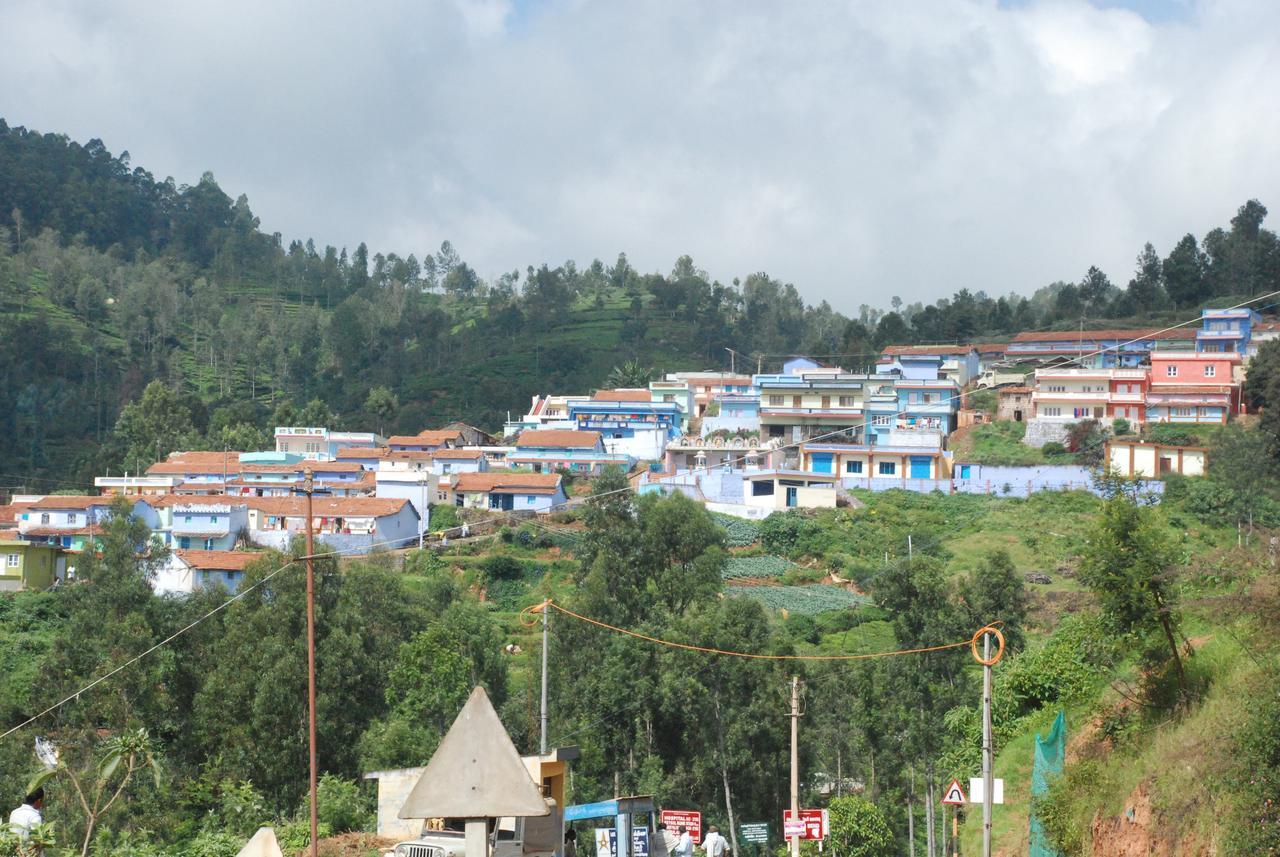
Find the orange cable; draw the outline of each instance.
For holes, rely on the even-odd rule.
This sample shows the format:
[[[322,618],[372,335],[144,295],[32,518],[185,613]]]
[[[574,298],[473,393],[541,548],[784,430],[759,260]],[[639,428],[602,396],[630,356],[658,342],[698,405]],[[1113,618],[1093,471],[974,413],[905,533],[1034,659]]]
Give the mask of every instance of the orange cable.
[[[583,622],[648,642],[673,648],[704,653],[751,659],[787,661],[852,661],[946,650],[969,646],[973,648],[983,633],[999,631],[992,624],[976,631],[972,638],[949,644],[876,653],[833,655],[774,655],[733,651],[665,640],[615,626],[577,613],[556,603],[550,598],[541,603],[526,608],[520,612],[520,623],[525,627],[532,627],[538,620],[526,621],[524,616],[542,612],[549,607]],[[998,661],[1003,652],[1003,636],[997,655],[991,663]]]

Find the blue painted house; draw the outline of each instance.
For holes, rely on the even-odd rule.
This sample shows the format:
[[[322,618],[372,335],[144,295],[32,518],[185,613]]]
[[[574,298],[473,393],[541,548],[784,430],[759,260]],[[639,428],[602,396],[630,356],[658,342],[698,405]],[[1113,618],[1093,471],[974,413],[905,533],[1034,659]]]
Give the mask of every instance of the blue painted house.
[[[526,430],[517,437],[514,451],[507,456],[507,463],[512,467],[531,470],[536,473],[552,473],[562,469],[576,474],[597,475],[610,465],[628,471],[634,462],[630,456],[624,453],[606,451],[600,431],[552,430]]]
[[[1261,317],[1256,311],[1246,308],[1234,309],[1203,309],[1201,317],[1201,328],[1196,331],[1196,351],[1214,353],[1237,353],[1243,356],[1249,355],[1253,328],[1261,323]]]
[[[654,461],[661,460],[668,442],[681,434],[680,427],[686,415],[677,402],[653,402],[648,390],[598,391],[592,399],[582,402],[570,402],[568,406],[570,419],[578,431],[594,431],[600,433],[606,452],[629,455],[632,459]]]

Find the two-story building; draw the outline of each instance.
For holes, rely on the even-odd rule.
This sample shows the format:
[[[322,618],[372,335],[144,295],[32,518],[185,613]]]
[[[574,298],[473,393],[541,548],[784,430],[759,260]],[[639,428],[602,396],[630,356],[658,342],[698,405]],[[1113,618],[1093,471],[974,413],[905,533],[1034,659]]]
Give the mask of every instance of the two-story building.
[[[888,346],[883,349],[876,367],[877,374],[890,374],[912,380],[932,380],[943,379],[953,381],[960,387],[965,386],[979,374],[979,353],[972,345],[911,345],[907,346]]]
[[[1139,425],[1143,420],[1146,383],[1149,373],[1144,369],[1056,368],[1036,370],[1036,385],[1032,398],[1037,419],[1066,423],[1089,419],[1102,421],[1122,417]]]
[[[209,495],[193,496],[165,495],[146,499],[156,514],[154,532],[165,545],[185,550],[228,551],[247,538],[249,520],[248,507],[244,502],[229,498]]]
[[[383,445],[382,439],[376,433],[360,432],[350,432],[331,430],[325,427],[293,427],[282,426],[274,428],[274,435],[277,452],[294,455],[313,461],[325,461],[334,459],[340,449],[358,447],[373,448]]]
[[[960,402],[960,389],[956,382],[948,379],[928,380],[901,379],[894,384],[897,400],[892,431],[900,431],[904,429],[940,433],[945,436],[956,428],[956,418]],[[877,429],[873,431],[878,439],[886,433]]]
[[[1231,416],[1241,412],[1240,384],[1234,380],[1236,366],[1241,364],[1242,354],[1234,351],[1208,352],[1156,352],[1151,355],[1151,371],[1149,388],[1146,395],[1146,422],[1225,423]]]
[[[393,452],[435,452],[442,449],[453,448],[461,445],[462,433],[457,430],[446,429],[442,430],[425,430],[416,435],[401,435],[389,437],[387,444]]]
[[[349,545],[355,550],[365,551],[378,548],[391,549],[409,544],[419,537],[419,516],[414,507],[407,499],[372,497],[336,497],[314,496],[312,500],[313,530],[315,537]],[[252,497],[245,501],[249,508],[249,539],[256,545],[286,550],[292,538],[305,533],[307,516],[307,497]]]
[[[58,546],[75,551],[82,551],[89,544],[96,544],[104,523],[112,513],[112,505],[116,498],[108,496],[67,495],[49,495],[31,504],[21,515],[17,529],[21,538],[28,541]],[[158,517],[146,498],[125,498],[130,502],[129,512],[138,517],[153,531],[158,527]]]
[[[648,389],[638,390],[599,390],[589,401],[569,403],[569,412],[572,426],[580,431],[595,431],[600,433],[606,452],[626,455],[636,460],[661,461],[667,443],[679,434],[684,415],[676,402],[653,402]]]
[[[714,371],[692,371],[686,372],[669,373],[664,378],[669,381],[684,382],[690,391],[691,397],[690,414],[695,417],[705,417],[710,404],[722,395],[729,394],[744,394],[752,391],[752,376],[737,373]]]
[[[1201,327],[1195,331],[1196,351],[1211,353],[1237,353],[1244,359],[1250,356],[1252,332],[1262,321],[1261,317],[1256,311],[1246,308],[1234,308],[1232,309],[1203,309],[1201,315]]]
[[[489,469],[489,461],[481,450],[474,448],[450,448],[438,449],[432,453],[431,470],[433,474],[440,476],[458,473],[477,472],[483,472]]]
[[[625,472],[631,468],[633,460],[627,453],[606,451],[601,432],[557,429],[523,431],[515,441],[515,450],[507,456],[507,464],[514,468],[528,469],[536,473],[550,473],[563,470],[576,474],[597,475],[608,467],[617,467]]]
[[[780,438],[789,444],[844,431],[852,438],[862,438],[868,414],[867,399],[870,390],[883,386],[893,387],[895,380],[892,376],[866,375],[825,371],[807,371],[800,374],[758,375],[753,379],[760,392],[760,431],[764,438]]]
[[[809,472],[834,475],[846,480],[880,481],[885,480],[937,480],[950,478],[949,462],[943,448],[944,436],[941,432],[912,429],[906,430],[899,429],[888,433],[874,444],[845,443],[820,441],[804,444],[801,449],[802,469]]]

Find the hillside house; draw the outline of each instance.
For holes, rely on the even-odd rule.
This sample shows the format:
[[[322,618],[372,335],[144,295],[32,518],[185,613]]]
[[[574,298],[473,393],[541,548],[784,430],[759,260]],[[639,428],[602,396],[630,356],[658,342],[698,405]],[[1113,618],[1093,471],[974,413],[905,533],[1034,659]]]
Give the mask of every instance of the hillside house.
[[[1037,370],[1035,374],[1035,389],[1032,398],[1037,419],[1067,424],[1086,419],[1102,421],[1123,418],[1136,425],[1143,423],[1145,412],[1144,405],[1149,375],[1145,368],[1113,369],[1056,368]]]
[[[423,522],[427,519],[429,506],[433,503],[448,501],[447,489],[443,495],[438,492],[442,477],[432,471],[434,459],[429,453],[400,453],[397,457],[383,460],[375,474],[376,486],[376,497],[384,499],[400,499],[408,501]]]
[[[743,504],[749,507],[779,510],[794,508],[835,508],[839,492],[839,476],[800,471],[785,470],[777,470],[744,474]]]
[[[807,472],[832,475],[848,480],[864,480],[868,483],[883,480],[933,480],[949,478],[948,464],[941,446],[941,435],[934,434],[928,443],[895,445],[891,443],[879,443],[875,444],[807,443],[802,446],[802,469]],[[923,432],[920,439],[927,440]],[[899,432],[897,436],[900,440],[903,433]]]
[[[449,494],[451,501],[456,507],[527,512],[546,512],[564,505],[568,499],[564,489],[562,479],[558,474],[513,472],[507,473],[488,472],[456,475],[450,483]]]
[[[155,510],[156,522],[153,530],[166,546],[182,549],[193,549],[209,551],[228,551],[235,547],[238,541],[247,534],[249,523],[248,507],[244,501],[213,495],[195,496],[165,495],[161,497],[148,498],[148,505]]]
[[[668,442],[679,435],[684,416],[678,404],[673,402],[653,402],[648,389],[640,390],[601,390],[589,401],[569,403],[569,411],[573,426],[578,430],[600,432],[606,452],[627,455],[633,459],[655,461],[660,460]]]
[[[979,355],[975,347],[964,345],[912,345],[908,346],[886,346],[876,366],[876,374],[890,374],[911,380],[950,380],[962,388],[979,374]]]
[[[1147,393],[1145,418],[1147,422],[1198,423],[1225,423],[1232,416],[1241,412],[1240,384],[1234,380],[1235,368],[1241,364],[1242,356],[1237,352],[1156,352],[1151,355],[1151,374]]]
[[[996,420],[1021,422],[1034,418],[1034,403],[1033,396],[1034,388],[1026,386],[1006,386],[997,389],[998,402]]]
[[[530,409],[523,417],[514,420],[509,418],[504,425],[504,437],[510,437],[528,429],[551,428],[574,428],[573,423],[570,417],[569,408],[571,404],[589,401],[591,397],[585,395],[567,396],[550,395],[544,396],[534,395],[532,399]]]
[[[849,430],[849,436],[862,438],[869,411],[869,398],[874,393],[884,391],[892,392],[895,380],[892,376],[823,372],[754,376],[754,385],[760,389],[760,430],[763,437],[780,438],[789,443],[829,435],[834,432]],[[894,408],[890,405],[887,410],[890,414]]]
[[[1261,324],[1263,318],[1255,311],[1248,308],[1229,309],[1203,309],[1201,315],[1201,328],[1195,331],[1196,351],[1206,353],[1235,353],[1241,355],[1242,361],[1257,351],[1252,342],[1253,331]]]
[[[463,433],[457,430],[446,429],[442,430],[425,430],[416,435],[403,435],[393,436],[388,439],[387,444],[393,452],[434,452],[441,449],[452,448],[461,446]]]
[[[18,531],[22,540],[59,546],[74,551],[83,550],[100,530],[112,512],[111,506],[116,497],[77,495],[69,496],[49,495],[31,504],[20,516]],[[145,499],[127,498],[131,500],[130,513],[138,517],[152,530],[156,529],[159,517]]]
[[[452,448],[438,449],[432,453],[431,472],[438,476],[456,473],[466,473],[482,472],[488,469],[489,463],[483,452],[478,449]]]
[[[691,402],[687,412],[694,417],[705,417],[710,404],[723,395],[742,394],[749,393],[752,389],[752,380],[750,375],[744,374],[710,371],[668,373],[665,380],[684,382],[690,391]]]
[[[66,557],[61,548],[51,544],[36,543],[15,537],[0,536],[0,592],[46,589],[65,577]]]
[[[1084,368],[1133,368],[1147,363],[1151,354],[1159,348],[1166,350],[1195,350],[1196,331],[1183,328],[1170,330],[1137,329],[1081,331],[1025,332],[1017,334],[1006,348],[1006,359],[1010,362],[1038,362],[1045,366],[1068,358]]]
[[[771,470],[783,466],[784,453],[779,449],[783,444],[782,439],[760,439],[756,437],[703,437],[683,436],[668,444],[664,462],[664,472],[670,474],[694,471],[719,470],[729,472]]]
[[[1127,478],[1151,479],[1174,473],[1186,476],[1203,476],[1207,470],[1208,450],[1203,447],[1154,444],[1120,438],[1108,440],[1104,458],[1110,469]]]
[[[221,587],[232,593],[236,592],[244,577],[245,569],[250,563],[262,558],[265,554],[257,552],[218,550],[195,550],[179,549],[171,552],[166,562],[156,573],[150,584],[158,595],[186,595],[201,589]]]
[[[600,431],[550,430],[525,430],[516,438],[514,451],[506,457],[510,467],[531,470],[536,473],[551,473],[562,469],[576,474],[597,475],[607,467],[617,467],[627,472],[634,462],[628,454],[607,452]]]
[[[315,461],[324,461],[333,460],[340,449],[357,447],[374,448],[383,445],[383,441],[377,434],[366,432],[354,432],[332,431],[325,427],[291,427],[281,426],[274,429],[275,447],[277,452],[299,456],[304,459]]]
[[[371,497],[334,498],[317,496],[313,498],[313,531],[316,537],[336,546],[358,552],[379,548],[388,549],[405,546],[419,538],[419,517],[413,505],[406,499]],[[306,497],[253,497],[246,500],[249,510],[249,539],[256,545],[284,550],[293,538],[302,535],[306,528]]]

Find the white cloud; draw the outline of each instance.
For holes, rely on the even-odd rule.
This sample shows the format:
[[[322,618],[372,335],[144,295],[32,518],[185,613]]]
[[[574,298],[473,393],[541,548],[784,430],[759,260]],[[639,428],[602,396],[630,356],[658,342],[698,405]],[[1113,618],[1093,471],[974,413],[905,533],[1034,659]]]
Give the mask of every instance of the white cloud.
[[[933,299],[959,288],[1025,292],[1098,264],[1123,283],[1144,240],[1165,252],[1180,235],[1221,225],[1251,195],[1280,207],[1280,161],[1272,156],[1280,119],[1274,82],[1280,75],[1280,5],[1260,0],[1207,0],[1166,21],[1069,0],[1006,7],[990,2],[791,4],[729,2],[645,4],[441,0],[366,4],[79,2],[68,0],[0,0],[0,112],[9,122],[104,141],[153,171],[189,183],[211,169],[229,194],[247,193],[266,229],[328,243],[423,254],[448,237],[485,276],[546,261],[610,259],[623,249],[641,269],[666,269],[684,252],[723,281],[760,269],[794,282],[808,298],[848,310],[889,298]]]

